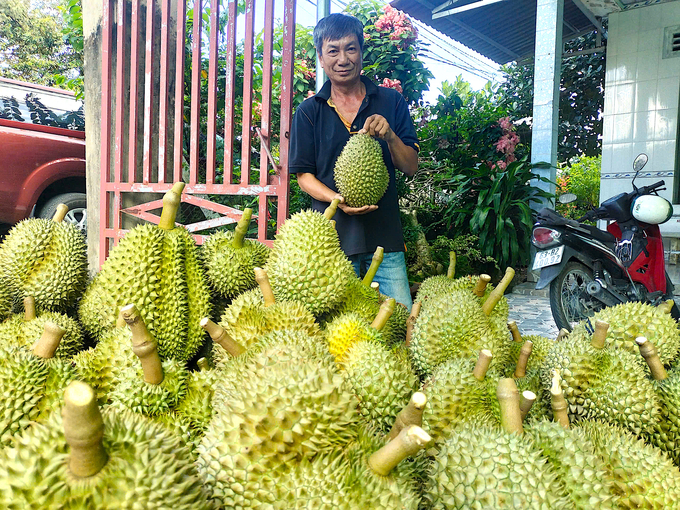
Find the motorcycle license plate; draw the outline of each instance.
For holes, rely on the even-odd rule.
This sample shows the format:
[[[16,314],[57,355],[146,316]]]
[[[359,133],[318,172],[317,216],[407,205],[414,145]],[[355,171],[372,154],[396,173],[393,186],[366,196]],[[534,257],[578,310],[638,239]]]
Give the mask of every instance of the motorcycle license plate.
[[[535,257],[533,266],[533,270],[541,269],[541,268],[557,264],[561,262],[563,254],[564,249],[564,245],[550,249],[537,252]]]

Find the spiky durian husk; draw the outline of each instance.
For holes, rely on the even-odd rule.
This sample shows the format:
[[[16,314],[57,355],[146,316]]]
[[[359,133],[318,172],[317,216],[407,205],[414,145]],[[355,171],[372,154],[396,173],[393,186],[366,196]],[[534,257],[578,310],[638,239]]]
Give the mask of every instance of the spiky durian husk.
[[[211,508],[188,449],[181,444],[178,437],[169,433],[162,427],[141,416],[125,411],[108,410],[103,412],[104,426],[104,447],[110,457],[100,472],[88,478],[75,478],[69,468],[69,448],[64,437],[60,413],[54,413],[48,423],[35,425],[17,439],[13,446],[0,451],[0,507],[13,510],[30,508],[34,510],[51,510],[55,508],[121,510],[127,508],[194,510]]]
[[[200,441],[213,413],[212,400],[215,386],[217,385],[221,377],[220,372],[214,369],[206,369],[204,370],[190,372],[187,381],[185,395],[175,408],[174,414],[179,417],[182,421],[187,423],[190,439],[194,442],[192,449],[196,447]]]
[[[472,422],[457,430],[442,446],[432,465],[429,482],[425,495],[432,508],[437,510],[479,508],[508,509],[568,509],[573,507],[556,473],[530,439],[486,425]]]
[[[542,452],[542,456],[547,459],[557,473],[575,507],[576,510],[589,510],[595,508],[603,510],[613,510],[619,507],[614,502],[612,481],[607,477],[607,471],[595,449],[594,445],[584,438],[576,429],[566,429],[556,422],[548,421],[535,422],[531,427],[524,429],[525,436],[532,438],[534,443]]]
[[[364,420],[384,433],[390,432],[397,414],[407,405],[412,394],[418,389],[419,383],[411,367],[405,348],[389,348],[379,342],[369,340],[358,342],[352,345],[345,354],[341,366],[359,400],[359,410]]]
[[[613,485],[616,507],[626,509],[649,508],[676,508],[680,497],[680,471],[662,451],[643,442],[620,427],[599,421],[584,421],[578,424],[577,430],[595,446],[596,453],[600,456],[607,474]]]
[[[188,373],[185,367],[177,361],[170,359],[161,363],[164,377],[160,384],[150,384],[145,382],[143,372],[139,365],[123,369],[120,374],[120,379],[111,395],[112,404],[120,406],[139,414],[152,417],[168,413],[177,407],[179,402],[185,397]]]
[[[636,356],[641,365],[649,372],[648,367],[640,355],[635,339],[639,336],[644,336],[656,346],[661,362],[667,366],[677,357],[680,350],[680,333],[677,322],[670,314],[648,304],[635,302],[628,302],[611,307],[607,307],[597,312],[591,321],[600,320],[608,323],[609,327],[605,341],[605,345],[628,351]],[[583,322],[574,327],[574,333],[585,334],[585,323]]]
[[[245,487],[257,487],[264,474],[285,464],[292,463],[343,448],[354,438],[358,417],[357,402],[343,377],[329,369],[327,365],[309,360],[293,360],[280,357],[281,351],[269,355],[262,353],[249,363],[249,376],[216,387],[213,403],[214,413],[198,450],[197,466],[212,491],[215,503],[221,507],[253,508],[258,499],[257,492],[252,492]]]
[[[210,315],[210,298],[203,270],[198,261],[197,247],[186,229],[179,227],[169,231],[164,231],[153,225],[140,225],[129,232],[113,250],[97,276],[88,288],[80,304],[79,317],[86,331],[94,337],[100,338],[104,332],[115,327],[120,308],[129,304],[136,305],[147,327],[158,343],[159,354],[163,360],[169,358],[186,361],[195,354],[205,338],[205,333],[200,326],[200,319]]]
[[[69,223],[33,218],[21,222],[12,228],[0,247],[0,279],[3,285],[8,287],[15,302],[20,302],[24,297],[31,296],[35,298],[36,309],[64,312],[75,304],[76,300],[81,296],[87,282],[87,250],[85,240],[79,229]]]
[[[13,300],[9,287],[4,285],[0,285],[0,323],[6,319],[10,316],[12,310]],[[0,278],[0,283],[2,281]]]
[[[0,445],[7,445],[17,433],[27,428],[40,414],[39,403],[44,396],[45,383],[49,374],[49,368],[42,360],[22,349],[8,348],[1,348],[0,353],[0,390],[2,394],[0,401]]]
[[[337,317],[327,326],[325,331],[330,353],[335,357],[338,362],[343,362],[346,354],[349,348],[356,343],[362,341],[375,341],[385,344],[382,334],[371,326],[367,321],[357,314],[353,313],[348,313]]]
[[[92,387],[100,404],[110,403],[111,393],[120,380],[121,374],[126,368],[139,366],[139,360],[132,350],[131,331],[126,327],[121,327],[105,333],[96,346],[81,352],[72,358],[81,379]]]
[[[255,240],[244,239],[242,248],[233,248],[234,231],[220,231],[210,236],[202,246],[201,252],[206,268],[206,275],[211,286],[224,297],[231,298],[257,286],[253,269],[257,267],[264,267],[269,255],[269,247]]]
[[[14,315],[8,320],[0,325],[0,341],[3,345],[24,346],[30,349],[43,333],[46,322],[52,322],[63,328],[65,332],[55,353],[55,357],[64,359],[69,358],[81,351],[84,344],[83,335],[78,322],[64,314],[56,312],[43,312],[36,319],[25,321],[23,315]]]
[[[549,390],[552,380],[552,369],[559,369],[561,376],[561,386],[569,406],[569,415],[571,422],[583,419],[600,419],[610,423],[622,425],[636,435],[649,433],[660,416],[659,400],[650,381],[634,355],[624,350],[606,349],[596,349],[590,345],[590,337],[572,333],[568,337],[556,343],[546,356],[541,372],[541,378],[545,396],[549,399]]]
[[[463,423],[469,420],[479,423],[496,424],[499,416],[498,403],[495,397],[495,381],[488,376],[482,381],[478,381],[472,374],[476,360],[471,358],[460,358],[451,360],[439,366],[423,384],[422,391],[426,394],[428,401],[423,413],[423,428],[438,442],[444,441]]]
[[[555,343],[552,339],[536,335],[528,335],[521,338],[524,342],[517,342],[513,341],[509,343],[509,351],[508,362],[505,373],[510,377],[515,370],[521,349],[525,341],[532,341],[532,349],[531,354],[528,360],[526,368],[527,372],[539,369],[543,364],[546,356]]]
[[[668,371],[667,378],[653,383],[659,397],[661,406],[661,416],[652,429],[649,436],[645,438],[649,442],[664,451],[673,461],[676,465],[680,465],[680,367],[675,367]]]
[[[240,295],[227,307],[222,315],[219,323],[234,340],[246,349],[256,341],[258,337],[265,333],[264,308],[262,294],[259,288],[255,288]],[[218,364],[229,359],[229,355],[220,346],[213,344],[213,361]]]
[[[307,210],[295,214],[279,228],[267,265],[267,271],[277,301],[293,300],[304,303],[315,316],[335,308],[346,296],[350,279],[356,277],[352,265],[340,248],[337,232],[328,219],[318,212]]]
[[[494,356],[493,366],[504,366],[507,362],[508,349],[507,326],[503,325],[503,332],[483,313],[478,298],[466,290],[458,290],[428,300],[423,306],[414,327],[410,346],[409,346],[415,370],[423,376],[429,375],[436,367],[452,358],[476,356],[481,349],[490,349]]]
[[[386,192],[389,182],[389,175],[384,160],[380,143],[368,134],[357,134],[350,137],[337,159],[334,168],[334,180],[339,192],[345,198],[345,203],[351,207],[362,207],[366,205],[375,205]]]
[[[44,387],[44,396],[39,403],[39,414],[36,421],[44,421],[55,410],[61,409],[63,401],[64,392],[67,386],[73,381],[79,380],[80,375],[72,361],[58,358],[52,358],[43,360],[48,368],[48,373]]]

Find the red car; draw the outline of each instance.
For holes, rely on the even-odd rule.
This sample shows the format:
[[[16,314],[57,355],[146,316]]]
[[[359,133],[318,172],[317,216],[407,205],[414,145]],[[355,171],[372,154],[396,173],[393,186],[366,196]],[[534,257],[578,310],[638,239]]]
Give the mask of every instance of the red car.
[[[0,78],[0,223],[12,224],[31,216],[50,218],[60,202],[69,206],[68,220],[86,232],[85,144],[84,119],[81,106],[72,93],[68,91]]]

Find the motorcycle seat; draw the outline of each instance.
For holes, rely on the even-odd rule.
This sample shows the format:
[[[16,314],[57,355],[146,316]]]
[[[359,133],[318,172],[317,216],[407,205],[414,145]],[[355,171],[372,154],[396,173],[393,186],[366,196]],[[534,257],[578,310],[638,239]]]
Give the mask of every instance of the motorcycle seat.
[[[595,226],[590,225],[586,224],[579,224],[579,228],[582,228],[588,230],[594,239],[595,239],[606,244],[615,244],[617,240],[615,236],[608,232],[599,229]]]

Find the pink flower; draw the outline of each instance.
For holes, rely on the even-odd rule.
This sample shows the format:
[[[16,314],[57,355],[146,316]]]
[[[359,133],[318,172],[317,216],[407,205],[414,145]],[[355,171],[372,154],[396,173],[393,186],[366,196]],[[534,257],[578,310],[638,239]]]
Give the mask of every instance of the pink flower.
[[[388,78],[384,78],[382,84],[381,84],[383,87],[390,88],[397,90],[399,93],[403,93],[403,91],[400,80],[392,80]]]
[[[508,118],[507,116],[500,119],[499,120],[499,126],[505,131],[511,131],[513,128],[512,124],[509,117]]]
[[[500,160],[495,163],[496,168],[500,169],[501,170],[505,170],[507,165],[506,166],[506,162]]]

